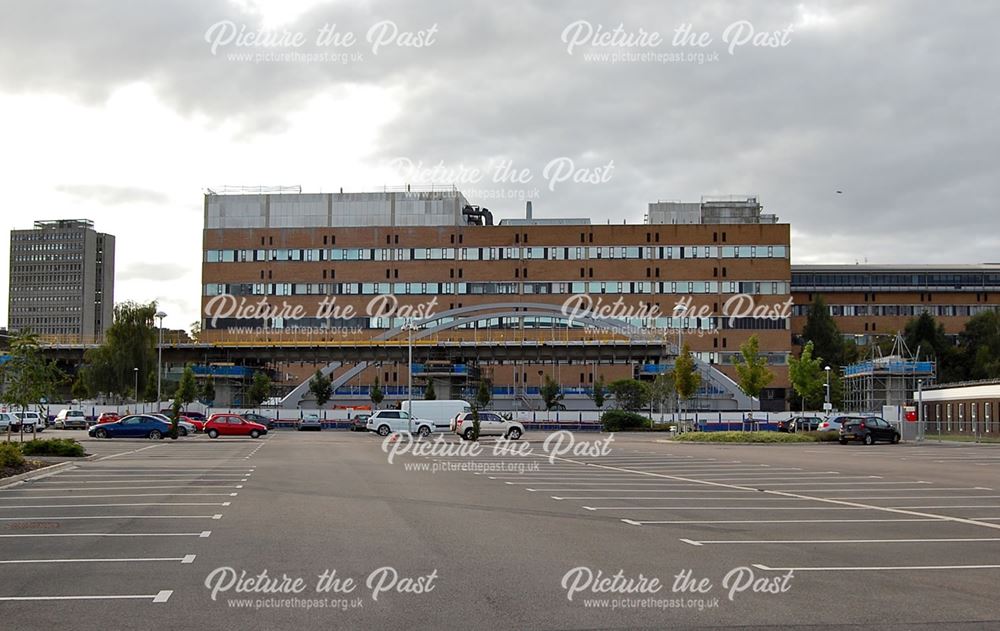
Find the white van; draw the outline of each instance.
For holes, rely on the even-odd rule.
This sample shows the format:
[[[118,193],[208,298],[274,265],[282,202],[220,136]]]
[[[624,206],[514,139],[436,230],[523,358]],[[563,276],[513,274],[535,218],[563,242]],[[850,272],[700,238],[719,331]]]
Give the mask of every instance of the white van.
[[[402,401],[401,410],[410,413],[416,418],[432,421],[435,425],[436,431],[449,431],[451,422],[459,414],[471,412],[471,405],[467,401],[461,400],[412,400],[412,411],[408,401]]]

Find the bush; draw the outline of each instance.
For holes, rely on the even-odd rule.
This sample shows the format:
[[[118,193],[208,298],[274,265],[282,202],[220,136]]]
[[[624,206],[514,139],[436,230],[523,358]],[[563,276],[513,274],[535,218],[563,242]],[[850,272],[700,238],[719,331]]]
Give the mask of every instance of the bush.
[[[834,442],[839,440],[839,432],[835,431],[828,431],[824,432],[801,432],[802,435],[810,437],[813,440],[817,442]]]
[[[817,438],[799,433],[786,433],[763,431],[746,432],[734,431],[705,431],[701,432],[688,432],[677,436],[674,440],[691,442],[728,443],[806,443],[815,442]]]
[[[20,444],[21,450],[23,454],[36,456],[43,455],[47,456],[80,457],[85,455],[84,447],[74,439],[66,438],[57,438],[53,439],[38,439],[25,442]]]
[[[638,429],[647,429],[650,425],[650,419],[642,415],[633,412],[629,412],[622,410],[610,410],[603,413],[601,417],[602,429],[609,432],[633,430]]]
[[[23,466],[25,462],[24,458],[16,443],[0,443],[0,469],[7,468],[11,468]]]

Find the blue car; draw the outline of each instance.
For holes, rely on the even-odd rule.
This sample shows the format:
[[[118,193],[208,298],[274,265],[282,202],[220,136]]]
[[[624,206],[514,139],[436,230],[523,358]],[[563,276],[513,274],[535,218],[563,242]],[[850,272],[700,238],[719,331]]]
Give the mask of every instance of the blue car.
[[[165,436],[169,436],[170,430],[170,424],[160,419],[150,415],[130,415],[115,421],[96,425],[87,430],[89,435],[96,438],[140,438],[161,439]]]

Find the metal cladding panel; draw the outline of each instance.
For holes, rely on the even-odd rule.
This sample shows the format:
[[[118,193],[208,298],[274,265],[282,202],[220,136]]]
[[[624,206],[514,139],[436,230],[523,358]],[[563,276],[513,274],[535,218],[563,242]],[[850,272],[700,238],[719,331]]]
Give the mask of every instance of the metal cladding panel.
[[[298,194],[294,195],[271,195],[269,203],[269,227],[278,228],[324,227],[328,224],[327,209],[327,195],[321,194]]]
[[[218,196],[208,196],[207,204],[206,228],[262,228],[266,227],[264,196],[256,195],[222,195]]]

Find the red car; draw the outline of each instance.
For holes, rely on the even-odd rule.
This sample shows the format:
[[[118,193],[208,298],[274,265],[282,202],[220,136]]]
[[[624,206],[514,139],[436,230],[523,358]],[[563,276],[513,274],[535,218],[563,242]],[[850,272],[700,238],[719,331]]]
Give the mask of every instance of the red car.
[[[118,421],[120,418],[118,414],[113,412],[103,412],[98,418],[96,424],[100,424]]]
[[[264,425],[247,420],[238,415],[221,413],[223,414],[214,414],[203,424],[203,430],[211,438],[216,438],[220,436],[249,436],[253,438],[258,438],[267,433],[267,429]]]
[[[195,426],[196,431],[200,432],[204,431],[204,427],[206,422],[204,419],[200,420],[190,417],[186,415],[181,415],[179,420],[184,421],[190,423]]]

